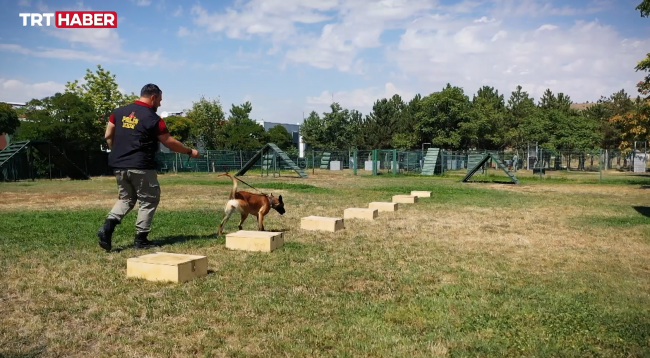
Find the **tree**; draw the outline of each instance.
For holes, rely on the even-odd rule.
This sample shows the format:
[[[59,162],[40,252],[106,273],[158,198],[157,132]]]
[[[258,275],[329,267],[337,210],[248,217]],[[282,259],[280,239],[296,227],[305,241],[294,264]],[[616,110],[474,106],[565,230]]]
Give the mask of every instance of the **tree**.
[[[424,140],[428,140],[434,146],[439,146],[446,149],[456,149],[467,146],[461,135],[460,128],[470,120],[470,101],[461,88],[447,84],[445,88],[439,92],[435,92],[422,99],[421,104],[420,119],[415,129],[422,133]]]
[[[522,90],[522,86],[517,86],[516,90],[512,92],[509,100],[506,106],[509,118],[506,123],[505,134],[505,139],[509,146],[516,148],[523,148],[526,144],[527,140],[531,140],[523,129],[532,126],[528,125],[535,122],[538,114],[538,108],[535,103],[533,98],[531,98],[527,92]]]
[[[252,106],[249,101],[239,106],[232,105],[228,121],[224,124],[223,129],[224,141],[219,147],[224,149],[237,150],[256,150],[268,143],[268,134],[264,129],[264,127],[255,121],[249,118],[249,115],[252,110]]]
[[[398,128],[400,117],[406,105],[402,100],[400,96],[396,94],[389,99],[384,98],[375,102],[372,111],[367,117],[363,127],[364,143],[368,149],[386,149],[391,148],[394,136],[398,143],[403,146],[408,139],[399,133]]]
[[[171,136],[183,143],[189,142],[192,134],[193,122],[190,118],[186,117],[178,116],[170,116],[164,119],[164,120],[169,130]]]
[[[641,17],[650,17],[650,0],[643,0],[636,8],[636,10],[639,10],[641,15]]]
[[[351,148],[354,141],[358,139],[352,131],[352,120],[357,121],[360,117],[360,113],[344,109],[337,103],[330,104],[331,112],[324,112],[322,118],[313,110],[300,127],[300,132],[303,137],[303,141],[315,148],[324,149],[336,149]]]
[[[198,102],[193,102],[192,109],[188,111],[187,116],[193,123],[192,136],[198,141],[202,142],[203,146],[208,150],[218,149],[219,145],[223,143],[225,139],[223,131],[223,126],[225,123],[225,116],[220,101],[216,99],[209,101],[203,95]]]
[[[421,109],[421,100],[422,98],[420,94],[416,94],[412,100],[407,103],[401,111],[396,124],[396,133],[393,134],[391,143],[394,148],[405,150],[419,147],[421,143],[421,134],[416,129]]]
[[[0,134],[5,133],[11,135],[13,135],[21,124],[19,119],[18,114],[12,106],[4,102],[0,102]]]
[[[285,127],[281,125],[277,125],[269,129],[268,134],[269,138],[269,142],[274,143],[282,150],[286,150],[292,146],[292,137]]]
[[[621,127],[621,141],[619,145],[619,150],[628,151],[632,149],[634,141],[646,141],[650,139],[650,116],[648,112],[648,104],[638,96],[633,103],[632,108],[628,111],[621,113],[615,113],[610,119],[611,122]]]
[[[300,134],[303,138],[303,141],[307,144],[315,148],[324,148],[328,145],[327,143],[325,123],[320,117],[318,113],[312,110],[309,115],[303,122],[300,127]]]
[[[638,90],[643,96],[648,95],[648,99],[650,99],[650,73],[645,78],[637,84]],[[643,0],[636,8],[640,13],[641,17],[650,17],[650,0]],[[640,61],[635,68],[636,71],[641,71],[650,72],[650,52],[646,56],[646,58]]]
[[[118,85],[116,81],[116,76],[109,71],[103,69],[101,65],[97,65],[96,73],[94,73],[88,68],[84,77],[85,83],[80,86],[78,80],[66,83],[66,93],[74,93],[78,95],[85,101],[91,104],[98,121],[105,123],[111,112],[116,108],[139,98],[136,94],[125,95],[118,90]]]
[[[65,152],[67,150],[98,151],[104,143],[104,125],[96,120],[92,104],[87,102],[81,97],[74,93],[56,93],[54,96],[32,100],[26,104],[26,117],[29,119],[22,124],[16,136],[21,140],[48,140]]]
[[[506,130],[507,112],[505,104],[504,96],[492,87],[486,86],[482,86],[472,100],[472,108],[470,120],[466,123],[462,123],[462,133],[469,145],[473,147],[485,149],[495,149],[502,148],[506,143]]]

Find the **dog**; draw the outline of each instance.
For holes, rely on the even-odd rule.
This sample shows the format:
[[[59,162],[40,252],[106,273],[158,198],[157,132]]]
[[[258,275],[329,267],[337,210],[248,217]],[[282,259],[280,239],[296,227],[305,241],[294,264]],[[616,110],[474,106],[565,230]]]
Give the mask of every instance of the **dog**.
[[[240,213],[241,219],[238,228],[242,231],[242,225],[249,215],[254,215],[257,219],[259,231],[264,231],[264,217],[273,209],[283,216],[285,211],[282,195],[276,198],[272,195],[260,194],[237,190],[237,180],[233,177],[227,174],[221,174],[231,178],[233,185],[227,202],[224,207],[225,215],[219,227],[218,236],[222,234],[224,225],[229,219],[232,214],[236,212]]]

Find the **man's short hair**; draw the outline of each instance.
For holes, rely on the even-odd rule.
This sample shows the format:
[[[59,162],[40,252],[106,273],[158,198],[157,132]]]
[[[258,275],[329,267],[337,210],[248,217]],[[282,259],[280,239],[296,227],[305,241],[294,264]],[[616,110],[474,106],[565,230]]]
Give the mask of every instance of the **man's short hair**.
[[[153,95],[160,95],[162,92],[158,86],[154,84],[147,84],[142,88],[141,93],[141,97],[149,97]]]

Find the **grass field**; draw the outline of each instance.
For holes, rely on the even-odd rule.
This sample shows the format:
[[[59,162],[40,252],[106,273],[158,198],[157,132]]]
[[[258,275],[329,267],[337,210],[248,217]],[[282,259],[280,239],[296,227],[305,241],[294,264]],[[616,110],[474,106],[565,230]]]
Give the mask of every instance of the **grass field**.
[[[460,173],[449,173],[442,178],[382,175],[374,177],[310,170],[308,179],[249,176],[241,178],[264,191],[283,196],[288,213],[282,217],[273,211],[264,222],[267,230],[285,232],[285,247],[272,253],[252,253],[226,250],[223,237],[215,237],[231,182],[214,174],[161,175],[162,200],[155,218],[151,238],[164,244],[160,251],[207,255],[210,273],[206,277],[184,284],[158,283],[125,278],[126,259],[149,251],[132,250],[135,213],[131,213],[113,236],[117,252],[105,253],[97,246],[95,233],[117,197],[114,178],[94,178],[90,182],[46,181],[0,183],[0,357],[523,357],[650,357],[650,176],[609,174],[602,183],[595,174],[578,174],[540,180],[525,172],[519,173],[521,184],[460,183]],[[346,207],[366,207],[370,201],[390,201],[393,194],[405,194],[413,190],[431,190],[434,197],[402,205],[396,213],[382,213],[374,222],[346,221],[346,229],[335,234],[300,231],[300,218],[308,215],[341,216]],[[227,224],[225,233],[236,231],[237,214]],[[243,229],[255,230],[255,220],[249,218]]]

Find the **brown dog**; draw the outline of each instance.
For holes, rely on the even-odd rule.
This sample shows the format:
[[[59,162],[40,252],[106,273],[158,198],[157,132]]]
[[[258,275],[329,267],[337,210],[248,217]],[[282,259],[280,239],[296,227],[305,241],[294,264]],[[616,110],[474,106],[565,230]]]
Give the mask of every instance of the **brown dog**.
[[[237,183],[236,179],[228,174],[221,174],[231,178],[233,185],[229,195],[229,199],[224,208],[225,215],[219,227],[218,236],[222,234],[224,224],[228,221],[231,215],[235,212],[241,213],[241,219],[239,225],[239,230],[242,230],[242,224],[249,215],[254,215],[257,219],[259,231],[264,231],[264,218],[272,209],[276,210],[281,216],[285,213],[284,204],[281,195],[277,198],[272,195],[258,194],[242,191],[237,191]]]

